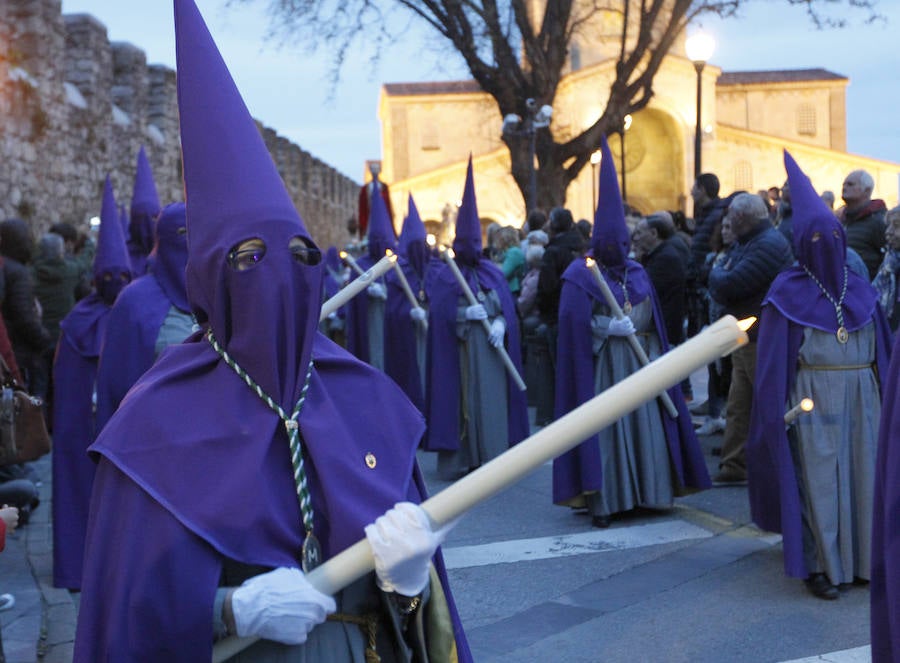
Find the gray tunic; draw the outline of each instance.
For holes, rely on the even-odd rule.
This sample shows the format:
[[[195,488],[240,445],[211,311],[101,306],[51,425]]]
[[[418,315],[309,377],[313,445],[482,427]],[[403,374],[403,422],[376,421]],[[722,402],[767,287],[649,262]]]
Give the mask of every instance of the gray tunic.
[[[875,325],[871,323],[861,330],[850,333],[848,343],[840,344],[833,333],[808,328],[804,329],[796,381],[787,407],[792,407],[805,397],[814,399],[815,409],[797,420],[789,435],[801,499],[804,558],[810,573],[826,573],[832,584],[850,583],[855,577],[870,578],[871,533],[875,460],[881,405],[878,383],[872,366],[875,360]]]
[[[367,310],[369,364],[375,368],[384,371],[384,334],[385,300],[378,298],[369,296]]]
[[[168,312],[159,331],[155,344],[155,356],[158,357],[161,352],[170,345],[181,343],[197,329],[196,321],[191,313],[185,312],[172,305]]]
[[[588,505],[592,515],[606,515],[630,510],[636,507],[667,508],[672,505],[674,496],[668,448],[658,401],[654,400],[644,404],[599,433],[600,454],[602,461],[602,486],[600,491],[588,495]],[[595,393],[600,393],[640,369],[641,365],[625,337],[606,335],[610,320],[608,308],[596,302],[592,321],[595,363]],[[651,360],[660,355],[660,345],[652,315],[652,301],[648,298],[635,306],[629,315],[638,333],[638,338]]]
[[[461,298],[457,318],[457,336],[459,349],[460,369],[459,422],[460,440],[458,451],[438,451],[438,475],[445,480],[454,479],[488,462],[508,449],[507,392],[507,376],[505,367],[496,350],[491,346],[481,321],[469,321],[464,318],[468,303]],[[503,314],[499,299],[494,292],[489,292],[482,303],[487,311],[489,323]]]

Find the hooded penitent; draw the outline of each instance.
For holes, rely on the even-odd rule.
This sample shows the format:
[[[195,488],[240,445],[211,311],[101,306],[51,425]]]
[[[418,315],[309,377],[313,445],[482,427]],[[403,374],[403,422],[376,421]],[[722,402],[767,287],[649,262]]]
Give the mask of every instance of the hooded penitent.
[[[342,267],[338,249],[334,246],[330,246],[326,251],[324,261],[325,266],[324,287],[324,298],[328,299],[334,296],[342,287]]]
[[[425,286],[430,305],[428,351],[429,356],[425,412],[429,424],[424,448],[433,451],[453,451],[459,448],[459,424],[460,364],[456,324],[458,307],[468,305],[462,302],[463,292],[448,266],[430,269]],[[521,358],[517,317],[514,303],[505,278],[499,268],[481,254],[481,233],[474,184],[472,162],[470,156],[462,201],[457,217],[453,247],[456,261],[473,294],[482,290],[495,292],[499,299],[506,324],[506,351],[521,374]],[[507,375],[507,422],[510,447],[528,436],[527,410],[525,395]]]
[[[157,238],[151,256],[151,272],[137,279],[126,288],[118,298],[109,316],[109,325],[100,359],[96,386],[97,400],[96,420],[99,427],[105,425],[132,386],[153,364],[159,351],[157,346],[181,341],[190,334],[192,325],[188,313],[190,308],[185,288],[185,270],[187,258],[185,204],[173,203],[163,208],[156,225]],[[161,329],[168,319],[167,335],[160,341]]]
[[[379,337],[383,335],[383,317],[375,313],[370,316],[369,297],[364,292],[347,303],[347,349],[362,361],[375,363],[384,357],[370,357],[370,334],[375,333]],[[372,197],[371,209],[369,218],[367,254],[360,257],[357,262],[361,269],[367,270],[384,257],[387,250],[397,251],[396,241],[386,206],[382,197],[377,195]],[[376,330],[369,330],[370,317],[381,327]],[[373,345],[378,349],[378,341],[374,341]],[[384,277],[379,281],[384,284]]]
[[[54,454],[53,473],[54,491],[53,510],[54,562],[54,586],[78,590],[81,585],[83,551],[89,504],[95,469],[95,464],[87,457],[87,449],[96,434],[92,403],[98,358],[107,325],[110,308],[123,285],[130,279],[130,263],[110,181],[108,176],[105,183],[94,267],[95,292],[80,300],[60,325],[61,334],[53,366],[54,382],[66,388],[57,390],[53,403]]]
[[[575,258],[564,273],[561,298],[555,403],[556,416],[562,416],[595,396],[595,362],[591,321],[595,303],[607,307],[607,303],[584,259]],[[651,297],[654,323],[663,353],[669,350],[662,314],[648,276],[642,266],[628,257],[630,243],[615,166],[607,141],[602,138],[598,201],[592,230],[591,251],[609,288],[621,307],[627,302],[633,306]],[[662,411],[662,419],[676,491],[683,488],[705,488],[711,485],[702,452],[693,429],[680,387],[676,386],[667,391],[679,414],[675,420]],[[595,436],[553,461],[553,498],[555,503],[566,503],[580,495],[601,489],[603,473],[598,438]]]
[[[128,247],[132,262],[133,272],[137,277],[146,272],[147,258],[154,244],[156,218],[160,211],[160,203],[150,164],[143,146],[141,146],[137,158],[137,163],[130,212],[130,217]]]
[[[790,446],[782,417],[797,377],[797,368],[805,328],[809,327],[837,336],[840,326],[850,333],[874,322],[875,344],[875,363],[878,375],[886,377],[889,363],[890,331],[879,307],[874,289],[865,280],[846,268],[846,242],[843,228],[816,193],[809,179],[786,151],[784,160],[792,197],[794,251],[798,264],[781,273],[774,281],[763,303],[757,347],[757,363],[750,431],[746,448],[749,496],[753,520],[764,529],[783,533],[784,569],[789,576],[805,578],[811,570],[806,568],[803,554],[800,497]],[[835,305],[840,302],[840,316]]]
[[[385,346],[384,350],[385,372],[397,382],[418,409],[424,409],[423,372],[414,350],[419,348],[419,341],[424,339],[424,327],[412,320],[410,314],[412,306],[396,273],[392,271],[387,276],[388,297],[385,315]],[[430,257],[426,241],[427,234],[410,193],[408,214],[405,219],[399,240],[400,267],[413,294],[421,306],[427,310],[427,301],[425,295],[425,285]]]
[[[129,394],[90,450],[99,457],[75,650],[75,661],[132,660],[200,661],[211,657],[213,603],[224,559],[264,567],[297,566],[305,537],[285,423],[212,347],[208,332],[269,399],[291,413],[305,392],[297,420],[317,536],[327,559],[363,537],[363,528],[397,502],[420,495],[413,479],[416,447],[425,425],[391,380],[359,362],[316,332],[320,306],[323,265],[250,115],[193,1],[175,0],[179,105],[187,208],[188,247],[187,292],[202,331],[182,344],[169,346]],[[461,630],[457,639],[462,661],[470,659]],[[238,246],[250,239],[259,240],[250,251],[236,254]],[[139,526],[141,535],[124,535]],[[308,389],[303,389],[313,360]]]

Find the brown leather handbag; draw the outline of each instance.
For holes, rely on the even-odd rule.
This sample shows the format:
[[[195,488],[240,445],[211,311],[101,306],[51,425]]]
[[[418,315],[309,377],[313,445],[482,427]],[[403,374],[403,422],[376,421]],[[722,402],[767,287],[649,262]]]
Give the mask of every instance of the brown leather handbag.
[[[5,361],[0,356],[0,466],[31,461],[41,457],[51,451],[51,442],[44,419],[42,399],[30,395],[14,378]]]

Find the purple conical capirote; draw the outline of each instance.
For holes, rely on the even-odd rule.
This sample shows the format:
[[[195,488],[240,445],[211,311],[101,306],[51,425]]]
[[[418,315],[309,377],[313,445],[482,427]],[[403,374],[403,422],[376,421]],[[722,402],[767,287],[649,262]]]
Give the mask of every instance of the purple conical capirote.
[[[606,138],[604,135],[601,139],[601,152],[602,156],[599,172],[599,182],[597,207],[595,211],[591,242],[594,258],[608,268],[614,268],[624,265],[628,255],[630,246],[630,235],[625,221],[624,210],[614,161]]]
[[[428,259],[427,232],[414,201],[411,192],[408,198],[408,213],[405,219],[399,240],[399,253],[408,260],[419,276],[424,273],[424,267]]]
[[[138,151],[137,163],[134,181],[134,186],[131,204],[131,214],[146,214],[154,217],[159,213],[161,208],[153,173],[143,144]]]
[[[99,278],[102,273],[107,272],[111,273],[130,272],[130,263],[124,235],[119,216],[118,209],[109,175],[106,175],[100,217],[101,222],[99,227],[96,252],[93,269],[95,278]]]
[[[376,261],[382,258],[387,250],[397,251],[397,242],[385,201],[381,195],[372,195],[367,232],[368,244],[368,255]]]
[[[463,263],[473,265],[477,264],[481,256],[482,248],[482,238],[480,218],[478,212],[474,185],[472,157],[470,153],[466,174],[466,178],[461,206],[458,211],[456,222],[456,232],[452,247],[459,261]]]

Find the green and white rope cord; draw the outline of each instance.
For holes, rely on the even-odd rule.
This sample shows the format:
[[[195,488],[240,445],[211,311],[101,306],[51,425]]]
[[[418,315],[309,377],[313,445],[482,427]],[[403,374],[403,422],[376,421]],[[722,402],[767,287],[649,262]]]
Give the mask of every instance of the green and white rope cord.
[[[283,408],[269,396],[227,352],[216,340],[210,328],[205,335],[213,348],[225,362],[281,419],[289,436],[291,459],[298,498],[302,513],[304,529],[309,533],[313,532],[313,510],[305,470],[300,442],[298,419],[307,395],[310,384],[313,362],[310,361],[300,396],[290,416],[288,416]]]

